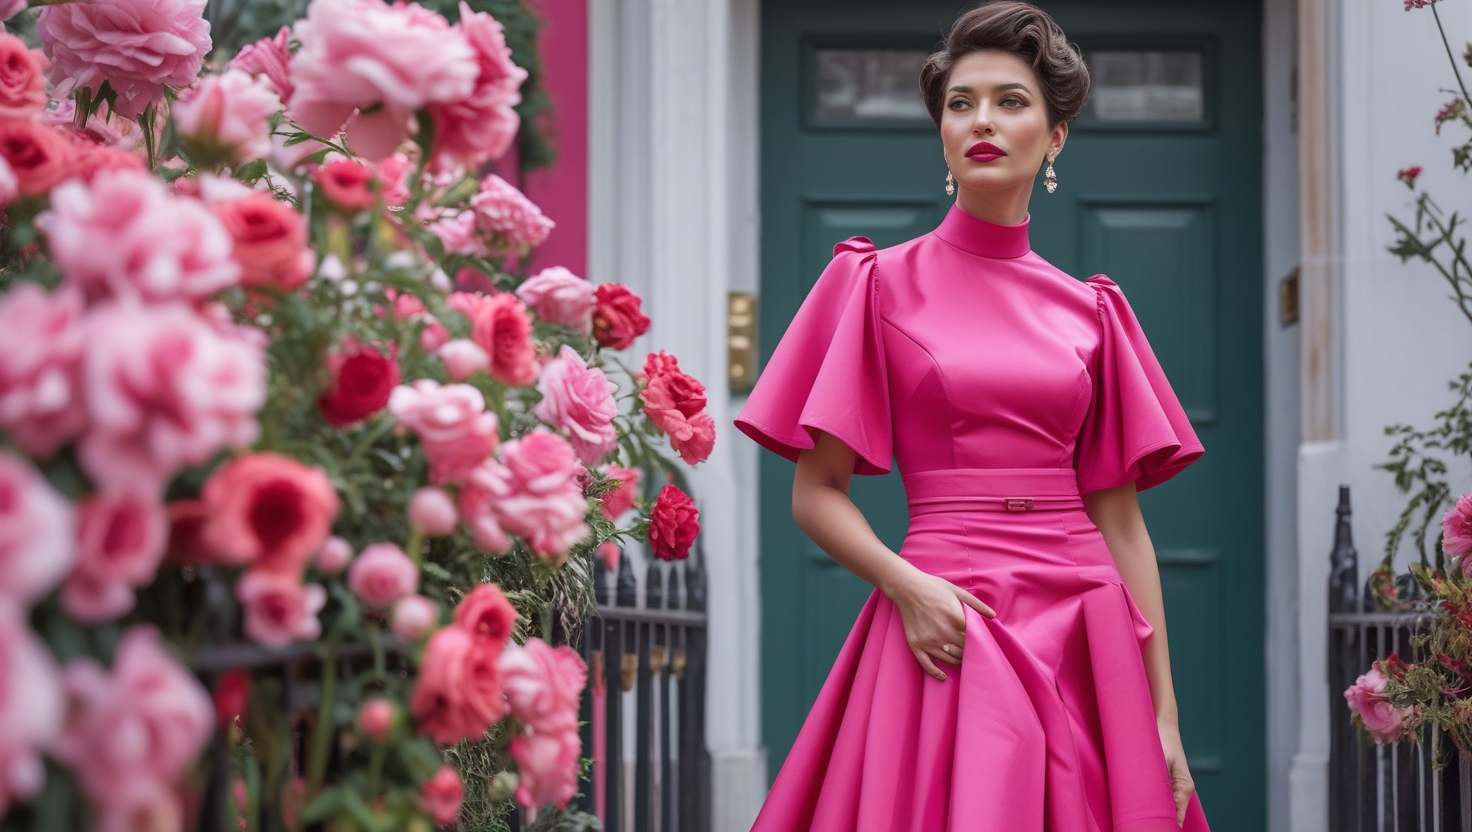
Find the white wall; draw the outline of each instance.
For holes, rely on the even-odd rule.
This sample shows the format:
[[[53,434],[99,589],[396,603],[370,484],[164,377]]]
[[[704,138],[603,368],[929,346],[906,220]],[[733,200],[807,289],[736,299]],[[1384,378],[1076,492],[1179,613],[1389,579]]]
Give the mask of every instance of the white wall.
[[[1291,829],[1301,832],[1325,831],[1325,766],[1328,748],[1326,706],[1330,695],[1324,674],[1325,596],[1337,485],[1351,485],[1361,580],[1383,555],[1383,537],[1405,503],[1388,474],[1373,467],[1384,461],[1391,443],[1383,428],[1392,423],[1429,424],[1433,413],[1451,402],[1445,384],[1472,360],[1472,326],[1447,299],[1448,289],[1426,264],[1402,264],[1385,250],[1394,237],[1385,213],[1408,216],[1411,192],[1394,179],[1397,169],[1421,164],[1434,197],[1450,210],[1472,208],[1465,178],[1452,170],[1449,151],[1456,128],[1440,139],[1434,133],[1432,115],[1450,95],[1437,90],[1456,83],[1429,9],[1403,12],[1401,4],[1376,0],[1339,0],[1334,5],[1332,114],[1336,146],[1333,150],[1337,221],[1335,337],[1337,433],[1331,440],[1301,445],[1298,463],[1298,521],[1299,730],[1290,779]],[[1463,3],[1438,5],[1458,53],[1472,34],[1472,12]],[[1457,479],[1472,484],[1472,472],[1460,471]],[[1269,587],[1270,599],[1282,595]]]

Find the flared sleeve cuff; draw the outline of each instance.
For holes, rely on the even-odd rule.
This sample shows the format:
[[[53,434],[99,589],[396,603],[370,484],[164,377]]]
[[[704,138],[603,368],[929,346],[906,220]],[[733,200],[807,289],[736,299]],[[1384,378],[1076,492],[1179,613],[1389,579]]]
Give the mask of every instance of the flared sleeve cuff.
[[[834,257],[812,288],[759,376],[754,388],[735,421],[736,427],[764,447],[794,462],[802,450],[814,447],[818,430],[837,437],[857,453],[854,474],[888,474],[892,458],[892,431],[887,380],[879,324],[876,247],[866,238],[854,237],[835,246]]]
[[[1140,491],[1171,479],[1205,452],[1120,288],[1102,274],[1086,281],[1096,290],[1101,339],[1093,370],[1093,398],[1078,439],[1075,460],[1081,494],[1134,482]]]

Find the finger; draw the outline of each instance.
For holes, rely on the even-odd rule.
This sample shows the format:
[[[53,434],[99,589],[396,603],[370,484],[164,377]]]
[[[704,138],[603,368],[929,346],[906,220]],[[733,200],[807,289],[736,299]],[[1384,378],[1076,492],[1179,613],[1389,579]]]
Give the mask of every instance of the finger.
[[[985,618],[994,618],[996,614],[994,610],[971,594],[960,587],[955,588],[958,598],[965,604],[973,608]]]
[[[911,648],[917,660],[927,674],[940,681],[946,681],[946,674],[936,667],[927,653],[917,649]]]
[[[927,653],[937,659],[948,664],[957,665],[961,664],[960,657],[952,653],[948,653],[941,649],[935,649],[933,650],[928,650]],[[951,649],[954,651],[954,647]]]
[[[949,656],[957,661],[958,665],[963,657],[963,646],[958,643],[950,643],[947,651],[943,645],[942,650]]]

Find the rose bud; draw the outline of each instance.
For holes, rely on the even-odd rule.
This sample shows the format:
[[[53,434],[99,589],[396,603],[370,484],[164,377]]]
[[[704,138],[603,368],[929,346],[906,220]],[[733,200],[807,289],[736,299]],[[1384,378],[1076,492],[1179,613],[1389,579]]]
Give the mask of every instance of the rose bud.
[[[445,490],[437,487],[430,486],[418,489],[411,498],[408,507],[408,517],[411,527],[427,535],[440,536],[453,534],[459,517],[453,500]]]

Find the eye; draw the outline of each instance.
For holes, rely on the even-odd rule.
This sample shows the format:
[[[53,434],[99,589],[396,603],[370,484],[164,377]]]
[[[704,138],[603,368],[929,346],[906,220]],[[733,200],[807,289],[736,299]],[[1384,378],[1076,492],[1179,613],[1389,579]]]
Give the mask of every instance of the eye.
[[[1026,101],[1019,96],[1015,95],[1008,95],[999,102],[1000,105],[1006,107],[1021,107],[1026,106]]]
[[[963,98],[957,98],[950,101],[947,105],[948,108],[952,110],[959,110],[969,106],[969,102]]]

